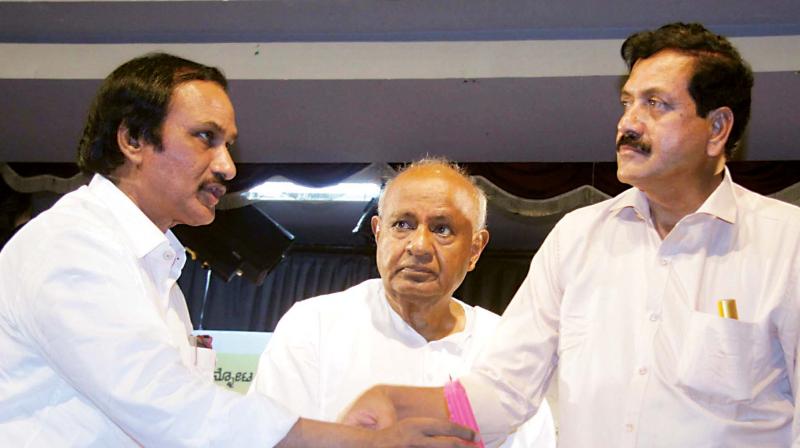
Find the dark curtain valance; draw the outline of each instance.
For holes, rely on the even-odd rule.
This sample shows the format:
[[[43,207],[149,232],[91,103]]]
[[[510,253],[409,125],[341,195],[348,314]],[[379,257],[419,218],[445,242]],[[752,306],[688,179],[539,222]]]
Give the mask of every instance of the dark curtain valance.
[[[310,187],[322,187],[335,184],[361,170],[369,164],[365,163],[321,164],[307,163],[278,163],[274,164],[237,164],[237,175],[229,184],[229,192],[233,193],[246,190],[274,176],[279,175],[299,184]],[[8,166],[21,177],[29,178],[36,176],[53,176],[57,178],[66,179],[80,176],[80,172],[76,164],[72,163],[9,163]]]
[[[592,186],[609,195],[614,196],[628,187],[616,180],[616,162],[591,162],[533,163],[464,163],[463,165],[472,175],[481,176],[512,195],[528,199],[544,199],[566,193],[584,185]],[[302,185],[320,187],[338,183],[366,167],[368,163],[354,164],[281,163],[277,164],[237,164],[237,176],[231,183],[229,191],[236,192],[248,189],[257,184],[274,176],[279,175]],[[768,195],[800,182],[800,161],[732,161],[727,164],[736,182],[751,190]],[[53,163],[9,163],[8,165],[19,177],[26,178],[45,175],[65,179],[80,175],[75,164]],[[391,164],[396,169],[403,164]]]

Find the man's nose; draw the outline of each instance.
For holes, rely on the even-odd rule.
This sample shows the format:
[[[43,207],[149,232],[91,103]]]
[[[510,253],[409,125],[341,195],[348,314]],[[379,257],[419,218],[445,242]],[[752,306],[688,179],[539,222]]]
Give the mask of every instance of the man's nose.
[[[227,181],[233,179],[236,174],[236,168],[231,156],[228,147],[223,145],[215,151],[214,159],[212,162],[211,171],[217,176]]]
[[[422,256],[430,255],[432,246],[432,235],[430,231],[423,226],[418,226],[409,240],[406,249],[408,253],[417,257]]]
[[[641,119],[641,111],[637,105],[633,104],[625,109],[618,122],[617,128],[618,136],[629,134],[642,135],[643,131],[643,123]]]

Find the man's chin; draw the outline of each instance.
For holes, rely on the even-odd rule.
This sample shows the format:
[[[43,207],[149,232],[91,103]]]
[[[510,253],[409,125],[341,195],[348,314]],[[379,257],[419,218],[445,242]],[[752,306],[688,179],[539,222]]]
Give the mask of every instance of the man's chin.
[[[617,177],[620,182],[630,185],[634,185],[634,184],[641,176],[642,167],[638,166],[634,162],[630,161],[623,161],[618,158],[617,165]]]
[[[629,174],[627,173],[623,170],[618,168],[617,173],[617,179],[622,183],[630,185],[631,183]]]
[[[206,208],[200,213],[196,213],[191,217],[182,222],[179,222],[179,224],[183,224],[194,227],[199,226],[209,225],[214,221],[215,217],[215,212],[214,208]]]
[[[438,283],[433,280],[425,281],[411,281],[404,279],[393,282],[392,288],[397,296],[412,299],[424,299],[435,298],[442,294],[441,288],[439,287]]]

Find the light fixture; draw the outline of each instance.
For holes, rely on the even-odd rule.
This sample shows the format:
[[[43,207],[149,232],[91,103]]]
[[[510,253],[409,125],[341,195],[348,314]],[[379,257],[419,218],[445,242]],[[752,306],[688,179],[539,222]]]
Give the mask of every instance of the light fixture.
[[[246,199],[256,201],[283,201],[330,202],[334,201],[347,202],[367,202],[378,196],[380,192],[380,185],[367,182],[346,182],[319,188],[307,187],[287,181],[268,181],[252,188],[243,194]]]

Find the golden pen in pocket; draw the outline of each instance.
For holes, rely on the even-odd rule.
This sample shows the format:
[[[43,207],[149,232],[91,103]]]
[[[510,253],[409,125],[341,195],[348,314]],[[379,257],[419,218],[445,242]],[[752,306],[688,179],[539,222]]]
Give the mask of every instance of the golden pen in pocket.
[[[727,318],[731,319],[738,320],[738,314],[735,299],[722,299],[717,302],[719,315],[723,318]]]

